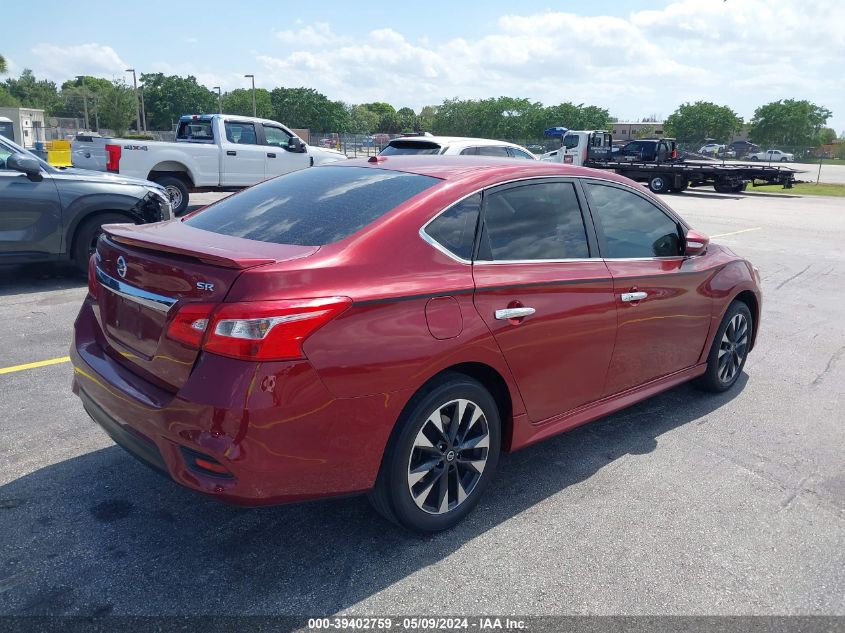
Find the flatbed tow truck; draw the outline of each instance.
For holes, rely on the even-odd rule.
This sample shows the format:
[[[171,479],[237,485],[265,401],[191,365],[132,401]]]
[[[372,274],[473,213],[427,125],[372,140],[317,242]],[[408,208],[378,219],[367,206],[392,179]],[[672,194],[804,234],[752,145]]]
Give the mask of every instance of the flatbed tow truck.
[[[545,153],[540,160],[610,170],[638,182],[647,183],[650,190],[656,193],[681,192],[688,188],[712,185],[717,192],[727,193],[744,191],[749,183],[762,180],[768,184],[781,184],[787,189],[792,187],[797,171],[787,167],[732,163],[728,164],[708,161],[692,161],[679,157],[674,139],[645,139],[632,141],[620,148],[613,146],[612,134],[603,130],[586,131],[567,131],[563,137],[561,148]]]

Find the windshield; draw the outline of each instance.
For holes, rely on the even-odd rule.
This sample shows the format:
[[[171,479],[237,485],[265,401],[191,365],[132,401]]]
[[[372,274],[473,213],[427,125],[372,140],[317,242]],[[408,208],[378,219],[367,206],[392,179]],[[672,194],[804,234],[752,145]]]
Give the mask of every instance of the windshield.
[[[439,144],[432,142],[404,141],[391,141],[380,153],[380,155],[430,155],[439,154],[442,148]]]
[[[35,159],[40,163],[42,168],[49,172],[53,172],[54,168],[45,161],[30,151],[18,145],[12,141],[4,137],[0,137],[0,158],[5,164],[5,160],[10,154],[20,153],[24,154]]]
[[[363,228],[407,200],[440,181],[432,177],[377,168],[325,166],[293,172],[262,183],[215,203],[184,222],[193,227],[225,235],[272,243],[308,246],[320,246],[341,240]]]

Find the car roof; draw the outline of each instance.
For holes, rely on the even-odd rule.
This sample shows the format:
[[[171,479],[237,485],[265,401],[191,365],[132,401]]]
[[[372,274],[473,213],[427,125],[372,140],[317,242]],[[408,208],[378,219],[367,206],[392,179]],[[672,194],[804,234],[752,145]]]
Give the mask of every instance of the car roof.
[[[555,176],[599,178],[632,185],[630,180],[607,170],[602,170],[542,161],[516,161],[510,158],[465,156],[421,155],[374,156],[369,159],[357,159],[328,163],[327,166],[348,167],[364,167],[405,172],[448,180],[481,179],[479,180],[516,179],[535,177],[551,177]]]
[[[522,147],[514,143],[492,139],[465,137],[443,136],[408,136],[391,139],[390,143],[396,142],[409,143],[435,144],[444,145],[466,144],[476,146],[505,146],[516,147],[521,149]]]

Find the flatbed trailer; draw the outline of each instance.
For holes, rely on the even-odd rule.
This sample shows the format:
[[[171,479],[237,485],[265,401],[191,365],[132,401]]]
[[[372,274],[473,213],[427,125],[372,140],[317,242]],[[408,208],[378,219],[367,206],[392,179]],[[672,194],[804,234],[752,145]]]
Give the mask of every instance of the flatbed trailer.
[[[759,165],[731,164],[714,164],[687,162],[681,159],[670,160],[665,162],[647,162],[587,159],[583,166],[599,169],[607,169],[639,182],[646,182],[651,190],[657,193],[679,192],[691,187],[712,185],[717,192],[723,193],[744,191],[749,182],[764,181],[769,184],[782,184],[784,188],[791,188],[797,172],[791,168]]]
[[[698,161],[688,161],[678,156],[675,139],[641,139],[630,142],[622,148],[614,148],[611,133],[603,130],[586,131],[568,131],[562,140],[562,148],[543,155],[542,160],[609,170],[639,182],[647,183],[654,193],[682,192],[689,187],[712,186],[717,192],[724,193],[744,191],[748,184],[759,180],[769,184],[781,184],[785,188],[791,188],[798,172],[792,168],[753,164],[732,164]]]

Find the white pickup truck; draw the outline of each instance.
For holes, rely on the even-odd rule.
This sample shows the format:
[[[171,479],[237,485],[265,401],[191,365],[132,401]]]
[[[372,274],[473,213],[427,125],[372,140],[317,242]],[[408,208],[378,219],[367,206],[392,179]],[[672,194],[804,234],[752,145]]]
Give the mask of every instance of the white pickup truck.
[[[322,163],[344,160],[347,156],[335,150],[307,145],[289,129],[278,122],[256,118],[217,114],[213,115],[187,115],[180,118],[175,142],[142,141],[123,139],[104,139],[107,171],[157,182],[167,190],[174,213],[180,214],[188,207],[189,192],[228,190],[249,186],[276,176]]]

